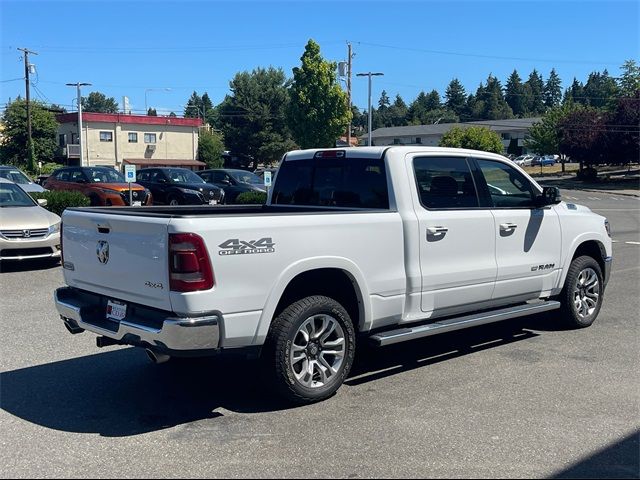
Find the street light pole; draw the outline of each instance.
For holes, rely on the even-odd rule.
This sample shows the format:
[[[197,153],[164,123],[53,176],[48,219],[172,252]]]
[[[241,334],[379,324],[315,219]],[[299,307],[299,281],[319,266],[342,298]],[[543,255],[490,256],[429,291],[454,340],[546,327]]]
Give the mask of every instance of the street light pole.
[[[368,76],[368,146],[372,145],[372,122],[371,99],[371,89],[372,85],[371,76],[383,76],[385,73],[378,72],[372,73],[374,72],[368,72],[366,73],[359,73],[355,76]]]
[[[80,166],[84,166],[84,154],[82,138],[82,107],[81,86],[90,86],[93,84],[87,83],[82,83],[78,82],[76,83],[67,83],[66,86],[75,86],[77,89],[78,120],[78,128],[79,132],[78,137],[80,153]]]
[[[147,88],[149,89],[145,89],[145,115],[146,115],[148,111],[147,100],[147,92],[150,91],[171,91],[171,88]]]

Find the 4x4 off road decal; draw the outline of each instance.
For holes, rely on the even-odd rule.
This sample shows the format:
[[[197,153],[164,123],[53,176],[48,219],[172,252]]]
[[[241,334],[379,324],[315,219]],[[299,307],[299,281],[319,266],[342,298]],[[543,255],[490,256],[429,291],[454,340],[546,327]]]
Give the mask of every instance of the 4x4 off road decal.
[[[275,244],[269,236],[258,240],[244,241],[237,239],[231,239],[226,241],[219,245],[220,248],[219,255],[231,255],[250,254],[271,253],[275,253]]]

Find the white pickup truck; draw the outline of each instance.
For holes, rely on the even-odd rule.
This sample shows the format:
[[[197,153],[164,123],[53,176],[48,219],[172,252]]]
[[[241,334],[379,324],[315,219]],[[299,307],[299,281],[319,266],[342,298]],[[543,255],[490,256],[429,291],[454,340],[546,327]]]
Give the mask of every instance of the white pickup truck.
[[[414,146],[380,147],[293,151],[284,156],[265,206],[106,207],[67,209],[63,216],[63,266],[66,285],[55,292],[56,307],[71,334],[88,330],[98,334],[97,346],[128,345],[143,347],[154,361],[163,362],[174,356],[200,356],[246,350],[259,354],[279,391],[299,403],[325,399],[336,391],[350,371],[357,341],[385,345],[559,308],[557,319],[575,328],[589,326],[599,314],[613,256],[608,221],[583,206],[560,202],[558,188],[542,188],[514,163],[501,156],[478,151]]]

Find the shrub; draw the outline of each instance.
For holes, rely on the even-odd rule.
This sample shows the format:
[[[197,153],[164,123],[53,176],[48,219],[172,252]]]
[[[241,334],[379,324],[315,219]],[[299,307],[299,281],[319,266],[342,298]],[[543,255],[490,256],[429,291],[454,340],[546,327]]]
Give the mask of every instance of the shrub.
[[[254,192],[246,192],[239,194],[236,198],[236,203],[241,204],[264,204],[267,199],[267,194],[264,192],[252,191]]]
[[[44,208],[60,216],[67,207],[83,207],[91,205],[88,197],[79,192],[67,191],[46,191],[44,192],[31,192],[31,196],[35,199],[47,199],[47,204]]]

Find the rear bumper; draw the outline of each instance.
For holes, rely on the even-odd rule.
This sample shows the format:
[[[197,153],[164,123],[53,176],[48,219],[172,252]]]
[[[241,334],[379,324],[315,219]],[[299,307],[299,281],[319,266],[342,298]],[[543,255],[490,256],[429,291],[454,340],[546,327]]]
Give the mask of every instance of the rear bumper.
[[[134,304],[129,304],[126,317],[119,321],[107,319],[105,315],[107,298],[68,287],[56,289],[54,296],[56,308],[70,332],[79,333],[85,330],[113,339],[120,344],[138,346],[173,355],[182,355],[215,353],[220,347],[222,316],[218,313],[195,317],[178,317],[169,312],[153,310]]]

